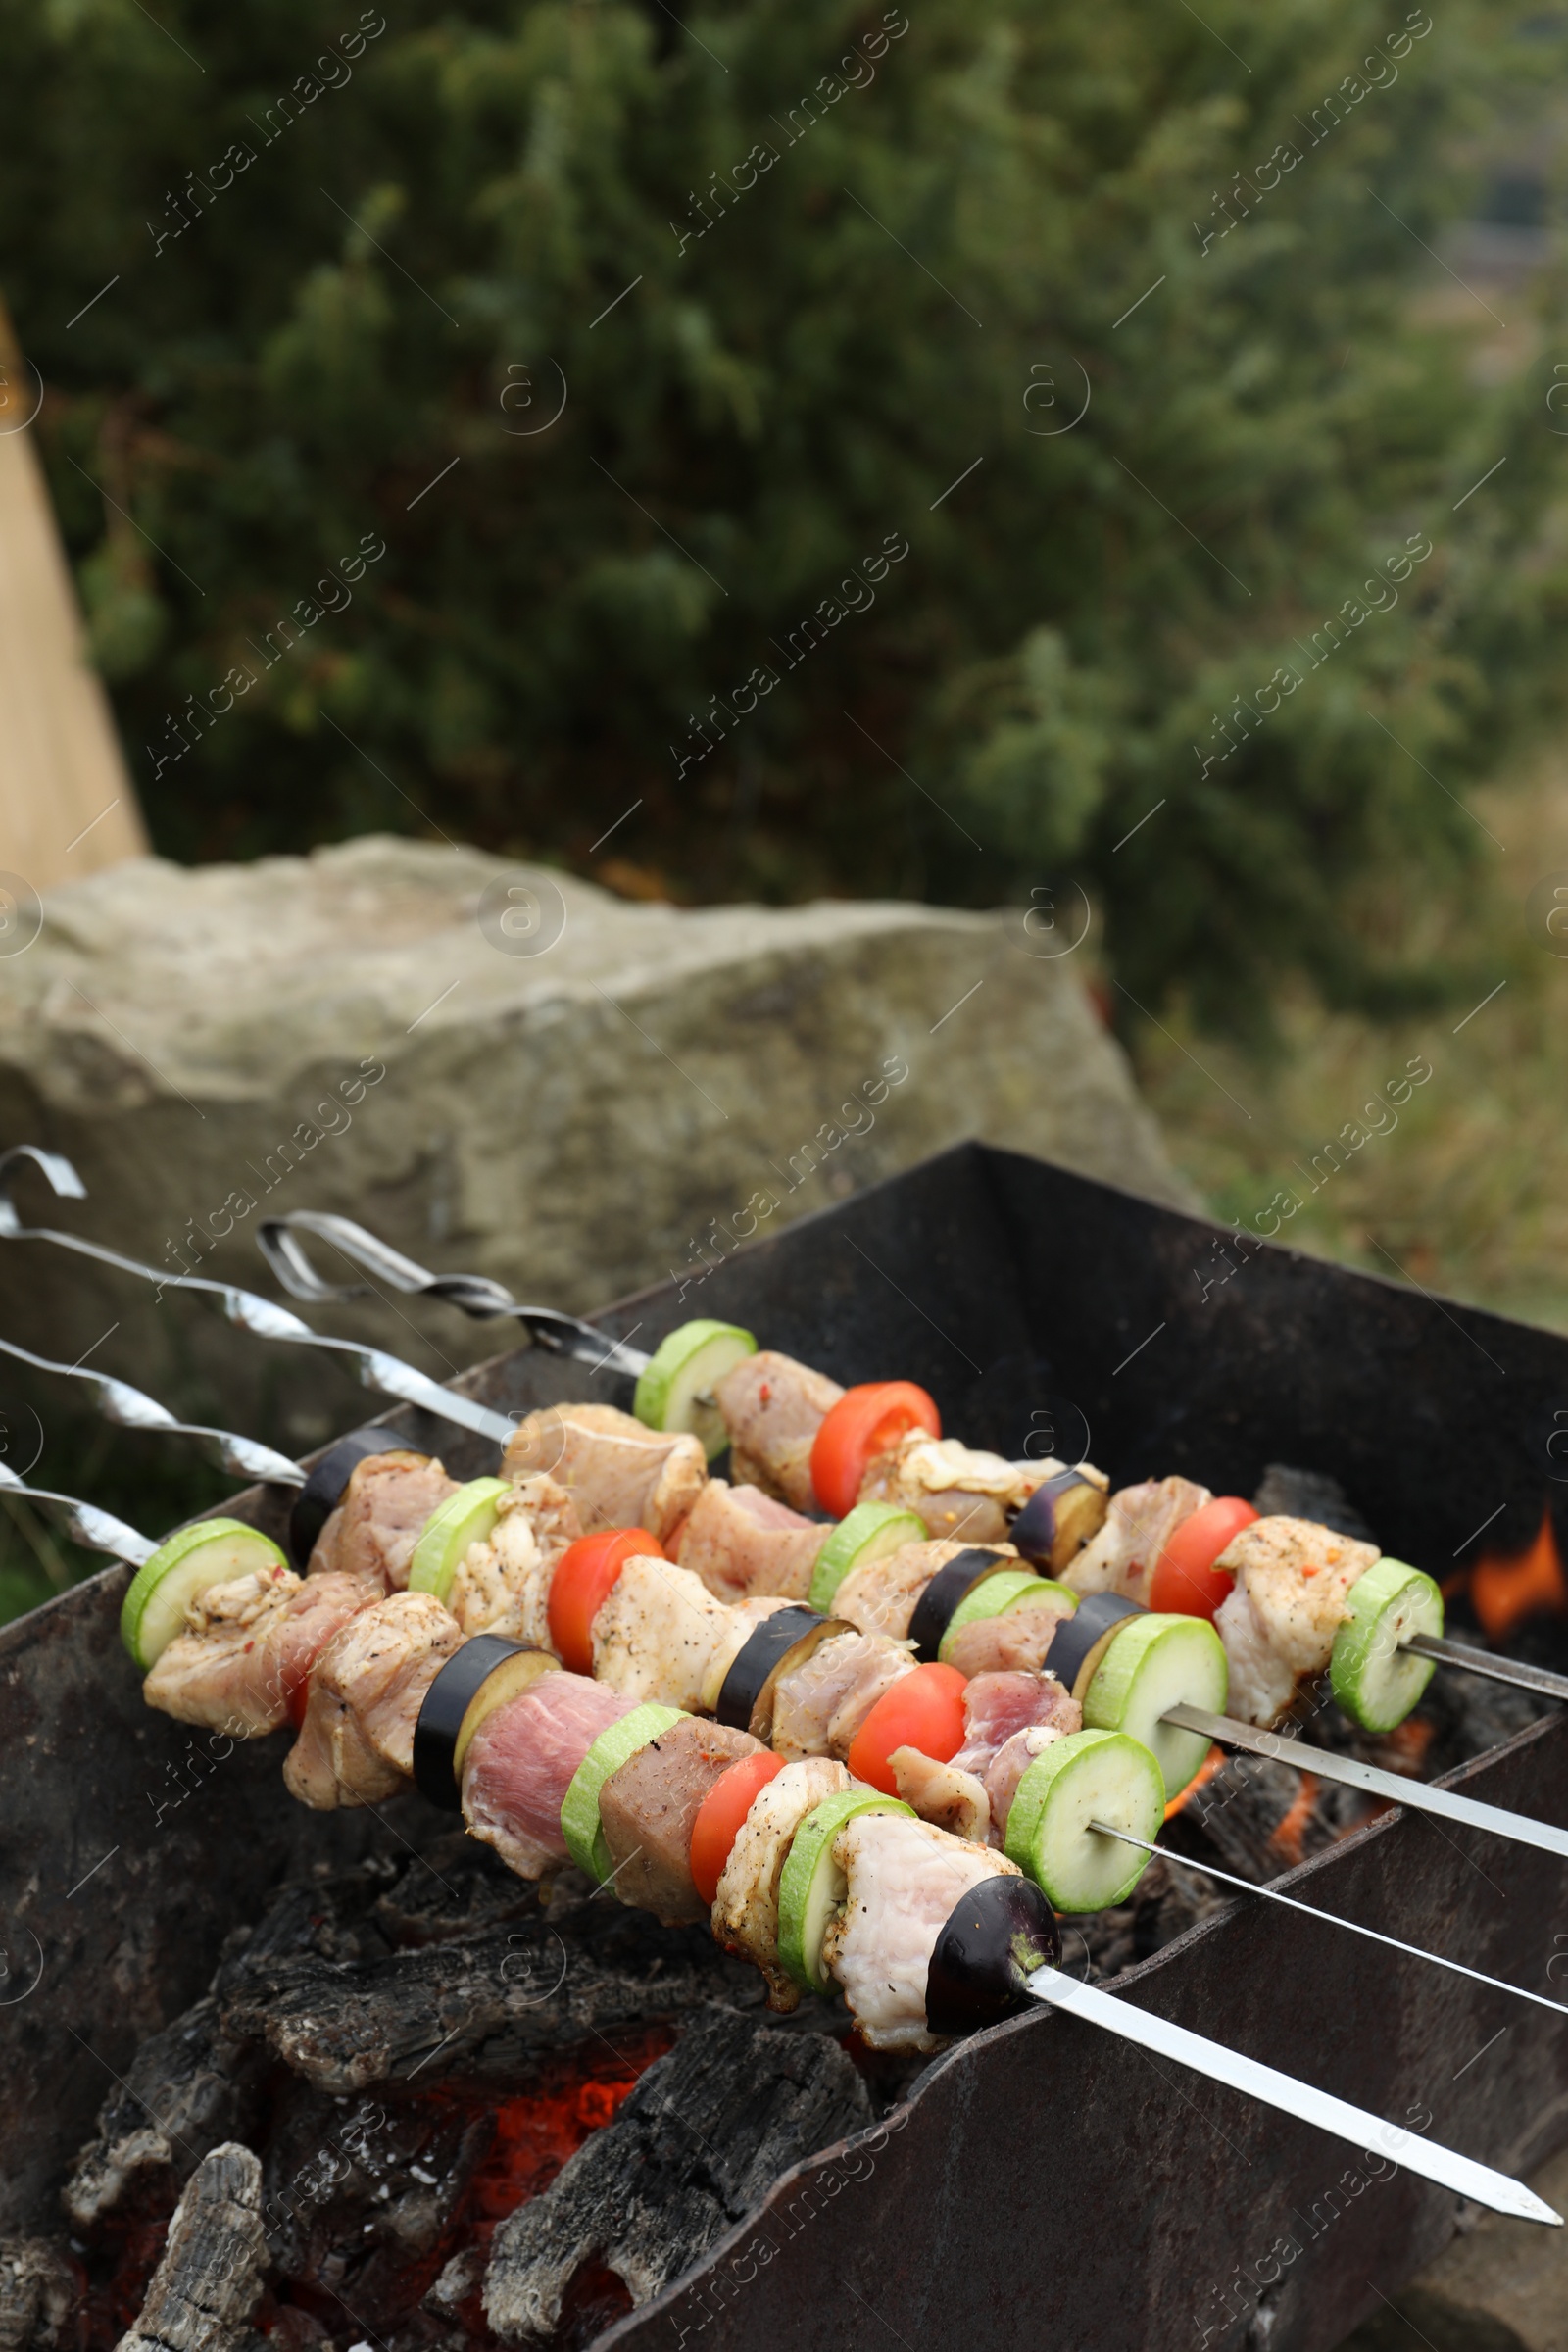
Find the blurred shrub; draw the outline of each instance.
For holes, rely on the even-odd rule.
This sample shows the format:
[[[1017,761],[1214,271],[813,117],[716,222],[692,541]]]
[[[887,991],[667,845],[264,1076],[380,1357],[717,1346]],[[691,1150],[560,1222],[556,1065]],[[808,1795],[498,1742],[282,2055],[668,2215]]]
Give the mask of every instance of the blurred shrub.
[[[1521,64],[1497,7],[1307,0],[1152,10],[1141,0],[1074,9],[1020,0],[728,0],[677,19],[657,0],[408,0],[389,14],[313,0],[0,0],[0,282],[49,391],[40,430],[94,636],[161,848],[180,858],[250,856],[375,826],[444,833],[583,864],[623,812],[611,854],[691,895],[912,894],[988,904],[1074,874],[1100,894],[1117,973],[1144,1004],[1183,976],[1204,1017],[1247,1025],[1288,969],[1343,1001],[1396,999],[1423,983],[1344,907],[1353,878],[1402,866],[1426,888],[1459,870],[1480,837],[1447,794],[1544,711],[1568,580],[1545,515],[1559,457],[1538,365],[1500,390],[1469,380],[1466,334],[1412,325],[1409,294],[1444,215],[1465,202],[1455,136],[1555,62],[1539,36]],[[1383,564],[1410,542],[1432,550],[1395,581]]]

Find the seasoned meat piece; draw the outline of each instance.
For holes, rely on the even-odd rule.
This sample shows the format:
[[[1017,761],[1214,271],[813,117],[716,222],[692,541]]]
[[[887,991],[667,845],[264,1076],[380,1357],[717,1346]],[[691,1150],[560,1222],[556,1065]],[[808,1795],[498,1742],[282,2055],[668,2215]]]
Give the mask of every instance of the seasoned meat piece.
[[[708,1475],[702,1442],[690,1434],[655,1432],[633,1417],[611,1406],[572,1403],[544,1409],[524,1417],[505,1448],[502,1475],[516,1481],[540,1473],[550,1475],[571,1494],[586,1532],[614,1527],[644,1527],[662,1542],[693,1508]]]
[[[1151,1574],[1176,1528],[1195,1511],[1212,1499],[1209,1489],[1183,1478],[1174,1476],[1122,1489],[1110,1496],[1106,1518],[1099,1531],[1062,1571],[1060,1580],[1082,1595],[1105,1590],[1147,1605]]]
[[[699,1575],[711,1592],[729,1601],[759,1593],[805,1600],[817,1554],[832,1530],[831,1525],[806,1519],[754,1485],[734,1485],[712,1477],[703,1489],[679,1537],[675,1552],[681,1566]]]
[[[1039,1754],[1080,1726],[1049,1721],[1028,1726],[1012,1734],[994,1754],[983,1771],[983,1782],[989,1801],[992,1838],[999,1847],[1004,1844],[1009,1812],[1020,1779]]]
[[[367,1457],[355,1466],[341,1500],[323,1526],[310,1560],[310,1573],[332,1569],[376,1575],[387,1592],[406,1589],[414,1548],[423,1528],[439,1504],[459,1489],[439,1461],[402,1450]]]
[[[769,2006],[782,2012],[799,2006],[799,1989],[778,1964],[778,1886],[790,1842],[805,1816],[829,1795],[852,1786],[845,1767],[821,1757],[788,1764],[760,1790],[737,1837],[721,1876],[711,1913],[713,1934],[724,1946],[754,1961],[760,1968],[769,1986]]]
[[[593,1623],[592,1638],[595,1676],[632,1701],[655,1700],[695,1711],[713,1705],[720,1665],[726,1667],[761,1617],[790,1604],[770,1596],[742,1604],[723,1603],[690,1571],[662,1559],[638,1556],[627,1561]]]
[[[954,1763],[941,1763],[908,1745],[892,1750],[889,1759],[899,1797],[912,1806],[921,1819],[951,1834],[984,1844],[990,1829],[990,1806],[985,1785],[975,1774]]]
[[[1240,1531],[1214,1564],[1236,1574],[1236,1586],[1213,1619],[1224,1645],[1230,1669],[1229,1709],[1233,1714],[1257,1725],[1270,1726],[1291,1705],[1300,1683],[1328,1667],[1336,1631],[1348,1615],[1348,1590],[1380,1556],[1377,1547],[1301,1519],[1263,1517]]]
[[[742,1359],[716,1383],[715,1397],[731,1441],[731,1465],[735,1482],[753,1484],[803,1512],[818,1507],[810,1477],[809,1454],[822,1419],[845,1393],[836,1382],[781,1353],[765,1349]]]
[[[615,1869],[613,1885],[622,1901],[650,1912],[665,1925],[707,1919],[708,1911],[692,1881],[689,1858],[692,1831],[699,1808],[717,1780],[739,1759],[760,1751],[760,1743],[747,1733],[687,1716],[640,1749],[604,1784],[600,1798],[601,1823]]]
[[[914,1669],[915,1662],[906,1647],[885,1636],[853,1633],[823,1641],[807,1660],[780,1676],[775,1685],[771,1744],[776,1752],[793,1759],[825,1754],[843,1758],[872,1706],[893,1683]]]
[[[962,1896],[987,1877],[1021,1874],[1003,1855],[903,1815],[864,1813],[851,1818],[834,1841],[833,1856],[847,1878],[847,1896],[824,1940],[823,1964],[843,1987],[862,2037],[871,2047],[932,2050],[944,2045],[925,2026],[925,1996],[928,1969],[940,1933]]]
[[[1064,1735],[1082,1730],[1082,1708],[1057,1679],[1048,1675],[1016,1671],[985,1674],[970,1680],[965,1691],[965,1742],[954,1761],[976,1773],[983,1773],[995,1752],[1017,1732],[1029,1726],[1055,1725]]]
[[[1025,1606],[1016,1606],[993,1617],[970,1621],[953,1637],[947,1660],[967,1677],[1016,1670],[1040,1671],[1060,1624],[1072,1611],[1069,1602],[1048,1595]]]
[[[209,1590],[187,1611],[188,1630],[170,1643],[144,1683],[146,1702],[177,1718],[239,1738],[260,1737],[283,1727],[296,1700],[303,1702],[305,1681],[314,1659],[344,1624],[385,1594],[380,1578],[330,1571],[300,1579],[279,1565]]]
[[[284,1765],[284,1781],[296,1798],[318,1809],[379,1802],[412,1775],[412,1742],[420,1705],[438,1670],[464,1641],[456,1622],[433,1595],[403,1592],[376,1602],[340,1629],[320,1652],[311,1670],[308,1700],[299,1737]]]
[[[915,1607],[930,1582],[943,1567],[972,1545],[966,1542],[929,1540],[906,1544],[844,1577],[833,1598],[832,1612],[866,1633],[881,1633],[899,1640],[906,1639]],[[1018,1555],[1009,1544],[990,1545],[1000,1560],[1018,1561]]]
[[[522,1479],[500,1503],[500,1517],[490,1540],[472,1544],[454,1578],[447,1603],[466,1636],[488,1632],[531,1645],[549,1648],[548,1600],[556,1566],[564,1550],[584,1532],[571,1494],[552,1477],[541,1474]]]
[[[465,1762],[462,1794],[468,1834],[493,1847],[516,1875],[532,1880],[568,1859],[560,1822],[562,1803],[576,1773],[598,1736],[631,1710],[631,1702],[587,1678],[562,1671],[546,1673],[523,1694],[495,1710],[473,1735]]]
[[[858,1500],[880,1500],[907,1508],[923,1518],[933,1537],[973,1544],[1001,1544],[1012,1519],[1036,1489],[1067,1466],[1054,1460],[1008,1462],[995,1454],[970,1448],[955,1440],[937,1439],[914,1430],[887,1452],[872,1458],[862,1479]],[[1098,1486],[1107,1485],[1102,1473],[1083,1463],[1079,1475]]]

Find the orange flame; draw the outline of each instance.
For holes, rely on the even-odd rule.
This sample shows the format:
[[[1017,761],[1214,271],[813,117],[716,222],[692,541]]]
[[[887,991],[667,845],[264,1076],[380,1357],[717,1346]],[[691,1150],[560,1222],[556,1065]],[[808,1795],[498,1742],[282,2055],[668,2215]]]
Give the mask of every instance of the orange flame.
[[[1470,1598],[1486,1634],[1494,1641],[1505,1640],[1522,1620],[1537,1612],[1568,1613],[1568,1581],[1556,1546],[1549,1505],[1544,1508],[1540,1531],[1526,1551],[1508,1557],[1485,1553],[1469,1574]]]
[[[1270,1835],[1270,1842],[1293,1867],[1301,1861],[1304,1835],[1314,1811],[1319,1784],[1316,1774],[1303,1771],[1298,1792],[1290,1807]]]
[[[1227,1760],[1226,1753],[1216,1746],[1211,1746],[1205,1759],[1195,1777],[1185,1789],[1167,1803],[1164,1809],[1164,1819],[1168,1821],[1182,1810],[1196,1795],[1200,1788],[1222,1769]]]

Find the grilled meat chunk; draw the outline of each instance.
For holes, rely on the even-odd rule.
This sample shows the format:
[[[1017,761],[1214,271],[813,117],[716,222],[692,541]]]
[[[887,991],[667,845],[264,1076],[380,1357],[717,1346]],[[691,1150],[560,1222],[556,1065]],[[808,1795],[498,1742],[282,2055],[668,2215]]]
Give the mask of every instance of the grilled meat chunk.
[[[541,1472],[552,1477],[573,1496],[584,1531],[642,1526],[662,1542],[694,1507],[707,1477],[707,1457],[700,1440],[688,1434],[655,1432],[632,1416],[607,1405],[570,1403],[538,1411],[523,1418],[504,1451],[503,1475],[517,1482]]]
[[[680,1565],[699,1575],[711,1592],[725,1600],[740,1600],[757,1593],[805,1600],[817,1554],[832,1530],[829,1524],[808,1520],[753,1485],[733,1485],[711,1477],[703,1489],[679,1536],[675,1551]]]
[[[1301,1683],[1328,1667],[1335,1636],[1348,1614],[1348,1588],[1380,1557],[1377,1547],[1302,1519],[1263,1517],[1240,1531],[1214,1564],[1236,1574],[1236,1587],[1217,1611],[1214,1622],[1225,1647],[1230,1670],[1229,1706],[1232,1713],[1254,1724],[1271,1725],[1290,1707]]]
[[[622,1901],[648,1911],[665,1925],[705,1919],[709,1913],[692,1881],[689,1858],[692,1831],[699,1809],[713,1785],[735,1762],[760,1750],[760,1743],[747,1733],[687,1716],[640,1749],[605,1783],[600,1795],[600,1819],[615,1870],[613,1885]]]
[[[692,1711],[714,1706],[723,1672],[763,1616],[790,1604],[777,1596],[731,1604],[718,1600],[696,1575],[663,1559],[638,1556],[628,1560],[593,1622],[592,1639],[595,1676],[632,1701],[654,1699]]]
[[[826,1754],[843,1759],[870,1709],[892,1684],[914,1669],[915,1661],[905,1645],[883,1635],[852,1633],[822,1641],[808,1658],[780,1676],[775,1684],[771,1745],[789,1760]]]
[[[1048,1594],[1030,1603],[1009,1608],[996,1616],[974,1620],[957,1630],[948,1650],[948,1661],[969,1678],[1015,1670],[1040,1672],[1061,1621],[1072,1613],[1069,1601]]]
[[[310,1672],[309,1695],[299,1736],[284,1765],[285,1782],[294,1796],[318,1810],[379,1802],[412,1777],[412,1742],[420,1707],[435,1674],[464,1641],[455,1620],[431,1594],[402,1592],[375,1602],[340,1629],[318,1656]]]
[[[963,1894],[990,1876],[1019,1875],[1014,1864],[985,1846],[959,1839],[924,1821],[888,1813],[861,1813],[851,1818],[834,1840],[833,1857],[847,1877],[847,1896],[823,1942],[823,1965],[843,1986],[862,2037],[871,2047],[931,2050],[944,2046],[925,2025],[925,1993],[929,1964],[941,1932]]]
[[[921,1819],[953,1835],[984,1844],[991,1827],[990,1805],[985,1784],[973,1773],[953,1763],[940,1763],[912,1746],[902,1746],[892,1751],[889,1758],[899,1797],[910,1805]]]
[[[768,1983],[770,2007],[782,2011],[798,2007],[800,1992],[778,1961],[778,1886],[789,1845],[803,1819],[825,1797],[852,1786],[844,1766],[819,1757],[788,1764],[760,1790],[735,1840],[718,1885],[710,1918],[715,1936],[726,1947],[757,1963]]]
[[[972,1545],[968,1541],[930,1540],[906,1544],[844,1577],[834,1595],[831,1612],[865,1633],[880,1633],[901,1641],[907,1637],[913,1613],[928,1585],[941,1569]],[[1000,1562],[1019,1557],[1009,1544],[999,1543],[992,1546]]]
[[[262,1737],[282,1727],[317,1655],[345,1624],[385,1593],[380,1577],[328,1571],[301,1579],[280,1565],[211,1588],[187,1610],[187,1629],[167,1646],[143,1685],[146,1702],[178,1719],[239,1738]]]
[[[969,1544],[1002,1544],[1012,1518],[1039,1487],[1067,1466],[1054,1460],[1009,1462],[995,1454],[965,1446],[956,1440],[933,1438],[921,1431],[912,1431],[888,1451],[871,1459],[860,1487],[859,1499],[885,1501],[912,1511],[924,1520],[933,1537]],[[1105,1487],[1104,1475],[1084,1463],[1078,1473],[1094,1486]]]
[[[472,1544],[454,1578],[448,1605],[466,1635],[489,1632],[534,1646],[550,1647],[548,1605],[551,1583],[562,1553],[584,1533],[572,1495],[553,1478],[539,1473],[520,1480],[500,1503],[500,1515],[490,1540]]]
[[[973,1676],[965,1690],[965,1741],[952,1760],[952,1769],[977,1778],[987,1794],[990,1839],[1000,1847],[1004,1836],[1007,1815],[1021,1773],[1044,1748],[1083,1727],[1079,1704],[1054,1676],[1008,1670]],[[986,1833],[977,1829],[967,1834],[979,1838]]]
[[[459,1489],[438,1460],[404,1450],[368,1456],[356,1465],[340,1501],[323,1526],[309,1562],[311,1574],[329,1568],[377,1576],[386,1592],[406,1589],[414,1548],[423,1528],[439,1504]]]
[[[463,1807],[469,1834],[492,1847],[520,1878],[535,1879],[567,1861],[567,1849],[561,1831],[561,1810],[567,1788],[597,1737],[629,1711],[632,1703],[594,1681],[563,1671],[545,1673],[531,1689],[491,1714],[472,1737],[463,1770]]]
[[[780,1352],[764,1349],[742,1359],[716,1383],[715,1397],[731,1441],[731,1464],[735,1482],[755,1485],[802,1512],[817,1508],[808,1466],[811,1448],[824,1416],[845,1393],[836,1382]]]
[[[1061,1580],[1081,1594],[1104,1591],[1147,1604],[1152,1572],[1176,1528],[1195,1511],[1212,1499],[1209,1489],[1184,1478],[1173,1476],[1121,1489],[1110,1496],[1107,1514],[1099,1531],[1062,1571]]]
[[[992,1839],[1000,1847],[1004,1844],[1010,1808],[1023,1774],[1042,1752],[1068,1734],[1063,1723],[1047,1722],[1029,1725],[1011,1735],[993,1755],[984,1772],[983,1783],[989,1802]]]

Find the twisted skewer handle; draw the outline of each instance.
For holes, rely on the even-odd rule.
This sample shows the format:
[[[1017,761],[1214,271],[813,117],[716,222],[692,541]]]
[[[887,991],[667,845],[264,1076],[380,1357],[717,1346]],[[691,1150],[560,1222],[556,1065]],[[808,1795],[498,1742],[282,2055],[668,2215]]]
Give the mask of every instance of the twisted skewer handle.
[[[86,1548],[102,1552],[139,1567],[159,1549],[157,1545],[108,1512],[76,1498],[31,1487],[0,1463],[0,1492],[14,1493],[34,1501],[47,1503],[60,1513],[70,1534]]]
[[[257,1231],[258,1245],[282,1286],[298,1298],[318,1301],[366,1296],[371,1284],[330,1282],[318,1273],[297,1236],[311,1233],[396,1291],[437,1298],[479,1320],[515,1317],[534,1344],[603,1368],[612,1368],[633,1376],[647,1368],[650,1358],[586,1322],[554,1309],[519,1303],[502,1285],[480,1274],[436,1274],[402,1254],[356,1221],[333,1213],[299,1210],[261,1219]]]
[[[218,1428],[180,1423],[158,1401],[124,1382],[81,1364],[68,1365],[39,1356],[16,1344],[0,1339],[0,1351],[46,1373],[82,1380],[95,1390],[98,1407],[105,1418],[118,1426],[194,1437],[209,1455],[237,1476],[301,1487],[307,1475],[302,1466],[259,1442]]]
[[[344,1355],[354,1366],[363,1384],[505,1445],[514,1431],[513,1420],[436,1382],[393,1356],[352,1341],[317,1333],[287,1309],[234,1286],[201,1276],[165,1273],[81,1237],[50,1229],[24,1227],[11,1198],[11,1188],[24,1160],[34,1164],[61,1198],[85,1198],[85,1188],[68,1160],[30,1146],[20,1146],[0,1154],[0,1239],[46,1241],[153,1283],[158,1289],[172,1288],[209,1294],[219,1299],[229,1321],[259,1337],[310,1346]]]

